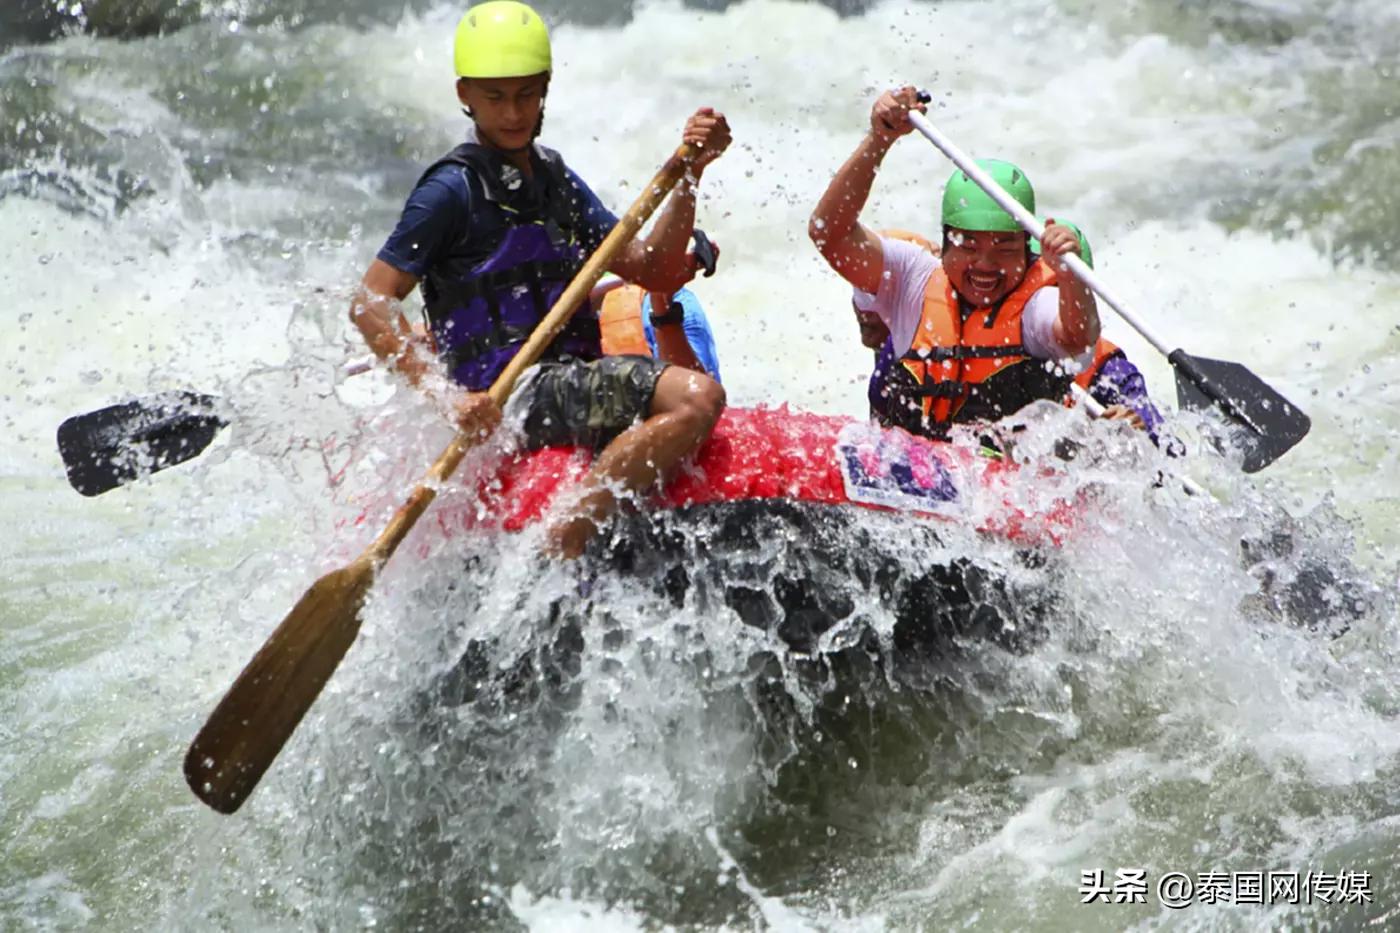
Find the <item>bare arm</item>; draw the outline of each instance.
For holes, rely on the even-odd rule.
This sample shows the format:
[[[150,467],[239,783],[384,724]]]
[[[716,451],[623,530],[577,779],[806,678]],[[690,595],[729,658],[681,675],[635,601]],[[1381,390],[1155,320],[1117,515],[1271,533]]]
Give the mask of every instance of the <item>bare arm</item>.
[[[633,240],[612,263],[610,270],[622,278],[651,290],[673,293],[693,277],[693,270],[687,254],[695,217],[695,188],[706,166],[720,156],[729,144],[731,137],[727,121],[723,114],[707,107],[700,109],[690,117],[683,132],[683,140],[698,152],[687,174],[674,189],[645,240]]]
[[[414,340],[411,326],[402,311],[400,303],[417,286],[418,278],[399,270],[379,259],[374,259],[352,297],[350,317],[376,356],[404,375],[412,385],[419,386],[431,363],[421,357]]]
[[[696,355],[685,332],[683,321],[672,323],[653,325],[657,347],[657,358],[665,362],[707,375],[707,371]],[[654,314],[668,309],[672,293],[654,291],[649,294],[650,304]]]
[[[907,117],[910,109],[923,109],[912,86],[882,94],[872,109],[871,127],[854,152],[839,169],[820,200],[809,222],[809,236],[832,268],[858,289],[873,293],[878,291],[883,271],[883,254],[878,236],[858,222],[858,218],[868,200],[879,165],[897,138],[913,129]]]
[[[613,261],[609,271],[628,281],[652,290],[673,293],[694,277],[687,253],[695,216],[695,189],[690,179],[682,179],[671,194],[646,239],[631,241]],[[698,183],[698,172],[693,176]]]
[[[1079,239],[1072,230],[1049,219],[1045,236],[1042,240],[1042,253],[1056,270],[1059,299],[1059,313],[1052,330],[1056,342],[1072,355],[1078,355],[1094,347],[1099,337],[1101,328],[1095,297],[1091,289],[1058,258],[1068,253],[1080,254]]]
[[[1056,341],[1073,355],[1078,355],[1092,348],[1098,340],[1101,328],[1094,295],[1090,289],[1071,272],[1067,271],[1059,278],[1059,315],[1053,327],[1053,333]]]
[[[809,221],[808,235],[830,266],[855,287],[867,292],[878,292],[883,270],[883,254],[878,236],[857,221],[868,199],[878,167],[893,140],[882,140],[868,133],[853,153],[840,168],[820,200]]]
[[[436,361],[426,350],[423,341],[416,337],[399,304],[417,285],[419,279],[375,258],[352,297],[350,317],[378,358],[383,360],[434,401],[447,406],[461,430],[483,436],[493,430],[500,420],[500,411],[487,393],[444,392],[445,397],[440,399],[432,384],[446,385],[446,379],[433,380],[427,377],[439,371]]]

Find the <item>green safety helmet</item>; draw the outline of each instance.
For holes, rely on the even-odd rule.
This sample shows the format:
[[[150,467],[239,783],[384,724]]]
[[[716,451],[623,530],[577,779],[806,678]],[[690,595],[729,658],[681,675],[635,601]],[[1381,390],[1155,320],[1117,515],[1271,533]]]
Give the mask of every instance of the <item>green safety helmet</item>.
[[[550,72],[552,65],[551,49],[547,29],[542,19],[532,8],[515,0],[491,0],[468,9],[457,26],[454,43],[454,61],[457,75],[467,78],[499,78],[522,77]]]
[[[1004,210],[963,171],[958,170],[950,177],[944,192],[941,215],[943,226],[973,231],[1020,232],[1021,228],[1014,218]],[[1029,179],[1018,167],[1010,163],[993,159],[978,159],[977,164],[1015,200],[1033,214],[1035,210],[1035,194]]]
[[[1072,230],[1078,238],[1080,250],[1080,257],[1089,268],[1094,268],[1092,249],[1089,242],[1081,229],[1074,223],[1062,220],[1056,220],[1056,225],[1065,226]],[[1039,240],[1032,239],[1030,248],[1033,255],[1039,256],[1042,251],[1041,245]]]

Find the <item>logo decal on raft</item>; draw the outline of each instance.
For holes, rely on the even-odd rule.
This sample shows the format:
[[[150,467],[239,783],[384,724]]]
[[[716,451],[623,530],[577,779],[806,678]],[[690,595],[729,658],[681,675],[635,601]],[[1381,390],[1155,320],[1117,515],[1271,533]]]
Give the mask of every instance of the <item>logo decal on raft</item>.
[[[924,441],[900,430],[884,430],[870,424],[852,423],[842,428],[836,440],[835,449],[847,497],[850,501],[868,505],[937,514],[953,514],[962,511],[963,502],[946,453],[933,443]]]

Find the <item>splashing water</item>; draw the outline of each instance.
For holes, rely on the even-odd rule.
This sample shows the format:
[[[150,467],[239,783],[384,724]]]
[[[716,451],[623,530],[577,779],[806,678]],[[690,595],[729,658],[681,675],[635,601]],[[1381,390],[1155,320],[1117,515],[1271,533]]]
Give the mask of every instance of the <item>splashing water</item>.
[[[849,295],[805,240],[807,214],[860,133],[876,89],[906,80],[934,90],[933,120],[972,152],[1025,164],[1045,208],[1071,215],[1092,237],[1099,269],[1163,331],[1194,352],[1242,361],[1310,411],[1314,434],[1267,473],[1246,479],[1211,455],[1170,462],[1135,435],[1052,411],[1018,442],[1019,455],[1062,474],[1017,496],[1081,495],[1083,526],[1057,547],[1018,546],[953,524],[807,507],[716,508],[622,519],[579,565],[544,562],[536,532],[443,536],[429,515],[374,588],[360,640],[246,809],[230,820],[205,812],[182,787],[179,756],[223,689],[312,579],[358,553],[451,436],[432,411],[379,372],[347,379],[339,368],[363,350],[344,317],[350,289],[388,231],[417,172],[460,134],[446,50],[458,8],[417,4],[364,15],[305,4],[181,5],[180,28],[126,42],[80,35],[0,51],[0,261],[12,273],[3,381],[0,691],[0,926],[308,927],[942,929],[1362,927],[1395,923],[1400,652],[1395,623],[1397,276],[1393,5],[1375,0],[1298,4],[1012,4],[991,20],[983,3],[824,5],[752,0],[737,5],[599,4],[558,25],[546,136],[615,209],[674,146],[684,115],[704,103],[728,112],[737,142],[706,175],[699,220],[725,247],[722,274],[695,287],[716,327],[732,404],[775,403],[861,416],[869,361],[849,320]],[[224,398],[234,426],[199,460],[92,501],[65,486],[51,433],[61,418],[130,396],[189,386]],[[1083,871],[1370,872],[1370,903],[1289,905],[1080,904]],[[914,137],[894,147],[864,215],[874,226],[930,231],[948,164]],[[1120,321],[1105,323],[1167,402],[1171,370]],[[462,507],[485,454],[470,459],[434,510]],[[1180,415],[1172,426],[1204,451],[1209,422]]]

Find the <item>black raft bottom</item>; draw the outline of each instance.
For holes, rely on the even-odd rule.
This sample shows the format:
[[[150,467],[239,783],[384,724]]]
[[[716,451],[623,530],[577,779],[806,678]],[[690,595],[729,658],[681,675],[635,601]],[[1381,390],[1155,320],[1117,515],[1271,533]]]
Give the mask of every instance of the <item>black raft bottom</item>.
[[[597,595],[599,580],[607,574],[658,596],[663,607],[688,607],[703,618],[731,612],[739,623],[770,635],[755,661],[765,666],[783,655],[787,664],[822,680],[852,668],[888,676],[890,668],[955,658],[970,645],[990,643],[1010,652],[1027,652],[1044,640],[1055,603],[1050,558],[1042,551],[1010,551],[1003,542],[989,541],[987,561],[954,555],[943,543],[938,523],[859,508],[778,500],[752,500],[619,516],[579,563],[580,595],[554,602],[532,649],[515,660],[500,658],[490,642],[472,641],[457,666],[439,682],[442,703],[473,702],[485,692],[499,699],[537,697],[540,690],[566,692],[591,639],[601,647],[628,634]]]

